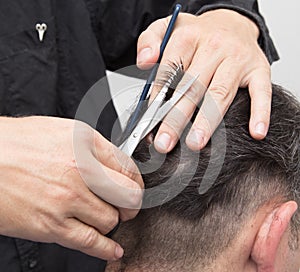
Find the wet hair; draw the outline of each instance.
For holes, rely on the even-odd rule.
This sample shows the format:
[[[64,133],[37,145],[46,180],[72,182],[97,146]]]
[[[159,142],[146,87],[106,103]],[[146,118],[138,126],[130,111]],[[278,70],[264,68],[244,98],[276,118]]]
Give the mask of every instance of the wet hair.
[[[158,199],[162,200],[159,205],[147,205],[133,221],[122,224],[115,237],[125,248],[125,253],[121,267],[130,266],[152,271],[191,271],[197,266],[206,267],[218,257],[223,251],[229,247],[239,232],[260,207],[268,203],[277,204],[290,200],[295,200],[300,206],[300,153],[299,149],[300,129],[300,104],[294,96],[279,86],[273,85],[271,122],[268,134],[264,140],[254,140],[249,133],[250,103],[250,98],[247,90],[240,89],[235,99],[224,118],[224,124],[219,127],[215,133],[213,138],[201,152],[195,153],[187,148],[183,140],[166,156],[154,152],[152,146],[145,141],[141,143],[134,155],[135,159],[143,164],[150,165],[162,160],[162,165],[155,170],[142,175],[147,189],[153,188],[150,194],[145,193],[145,203],[154,203]],[[291,229],[292,233],[290,247],[294,250],[298,245],[299,211],[292,218]],[[198,191],[205,179],[209,186],[202,192]],[[176,196],[170,197],[177,189],[181,188]],[[190,170],[196,162],[196,167],[195,171]],[[207,169],[216,169],[215,173]],[[221,163],[220,171],[217,170]],[[145,168],[140,171],[145,172]],[[224,152],[224,143],[226,148]]]

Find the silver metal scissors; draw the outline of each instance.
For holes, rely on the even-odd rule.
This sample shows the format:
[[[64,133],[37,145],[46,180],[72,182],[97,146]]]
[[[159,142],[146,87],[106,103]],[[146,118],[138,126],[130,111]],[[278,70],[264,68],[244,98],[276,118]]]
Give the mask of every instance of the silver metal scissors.
[[[162,120],[177,103],[182,97],[190,88],[194,83],[197,80],[198,76],[196,76],[189,80],[178,90],[177,90],[169,100],[163,104],[170,84],[169,80],[163,87],[152,102],[140,120],[137,124],[135,128],[129,136],[119,147],[121,150],[129,156],[131,156],[141,140],[148,134],[149,134],[154,127]]]

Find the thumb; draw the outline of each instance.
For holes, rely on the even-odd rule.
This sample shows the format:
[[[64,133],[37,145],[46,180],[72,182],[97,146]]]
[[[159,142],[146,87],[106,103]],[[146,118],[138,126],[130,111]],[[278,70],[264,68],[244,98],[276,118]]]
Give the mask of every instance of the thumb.
[[[160,50],[160,46],[167,28],[170,17],[160,19],[151,24],[140,36],[138,40],[137,49],[137,66],[141,69],[147,69],[157,62],[159,56]]]

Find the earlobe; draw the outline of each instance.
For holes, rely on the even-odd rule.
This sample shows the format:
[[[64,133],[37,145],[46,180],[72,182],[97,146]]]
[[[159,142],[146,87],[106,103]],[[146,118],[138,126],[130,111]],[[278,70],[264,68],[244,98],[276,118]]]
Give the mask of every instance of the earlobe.
[[[256,263],[258,272],[271,272],[275,271],[276,258],[279,252],[279,248],[284,234],[288,229],[291,219],[298,207],[296,202],[290,201],[280,205],[280,206],[275,208],[270,212],[268,213],[260,227],[253,245],[251,256],[252,260]]]

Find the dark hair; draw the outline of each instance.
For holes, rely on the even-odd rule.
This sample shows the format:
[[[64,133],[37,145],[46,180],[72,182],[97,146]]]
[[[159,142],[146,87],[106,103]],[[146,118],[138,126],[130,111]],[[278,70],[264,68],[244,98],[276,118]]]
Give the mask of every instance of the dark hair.
[[[164,183],[171,178],[176,182],[164,187],[160,187],[149,195],[145,194],[145,202],[160,196],[167,199],[168,194],[184,183],[184,188],[178,195],[161,205],[141,211],[135,220],[122,225],[116,237],[125,248],[125,255],[123,259],[123,265],[134,265],[138,267],[152,267],[156,272],[162,266],[182,268],[181,271],[192,271],[195,264],[206,266],[228,247],[248,218],[254,214],[258,208],[267,203],[281,203],[288,200],[295,200],[300,206],[300,153],[299,149],[300,129],[300,106],[297,99],[277,85],[273,85],[271,123],[267,137],[261,141],[254,140],[249,133],[248,126],[250,114],[250,98],[247,90],[240,89],[235,99],[224,118],[225,126],[220,126],[214,134],[214,142],[209,144],[199,153],[192,152],[185,147],[183,140],[166,157],[162,166],[156,171],[142,175],[147,189]],[[209,189],[203,194],[199,194],[199,187],[206,173],[208,165],[217,167],[219,161],[218,157],[219,148],[214,149],[214,159],[212,160],[212,144],[222,144],[226,140],[226,151],[223,164],[217,178],[213,180]],[[135,158],[140,161],[149,160],[149,146],[144,140],[135,153]],[[293,217],[292,228],[293,233],[291,247],[297,246],[298,242],[299,212]],[[198,157],[196,173],[189,177],[191,164],[195,158],[196,153]],[[150,158],[164,157],[156,153]]]

